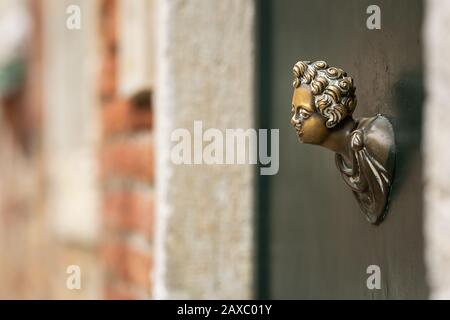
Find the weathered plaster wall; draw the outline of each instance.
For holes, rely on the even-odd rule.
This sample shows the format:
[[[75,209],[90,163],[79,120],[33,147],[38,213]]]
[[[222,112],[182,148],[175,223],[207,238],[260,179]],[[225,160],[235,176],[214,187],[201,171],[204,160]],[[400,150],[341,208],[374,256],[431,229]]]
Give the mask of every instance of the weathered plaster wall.
[[[157,133],[157,198],[156,237],[154,298],[250,298],[252,294],[253,230],[253,167],[246,165],[174,165],[170,159],[170,147],[174,145],[170,140],[172,131],[177,128],[186,128],[192,132],[194,120],[202,120],[204,129],[213,127],[222,130],[226,128],[253,128],[254,50],[253,35],[255,7],[253,0],[210,1],[206,0],[162,0],[157,2],[158,18],[157,43],[158,47],[156,91]]]
[[[431,299],[450,299],[450,124],[450,104],[448,99],[450,84],[450,65],[448,59],[450,55],[450,1],[428,0],[426,4],[427,13],[424,31],[427,99],[425,112],[424,139],[423,147],[425,159],[425,220],[426,258]]]

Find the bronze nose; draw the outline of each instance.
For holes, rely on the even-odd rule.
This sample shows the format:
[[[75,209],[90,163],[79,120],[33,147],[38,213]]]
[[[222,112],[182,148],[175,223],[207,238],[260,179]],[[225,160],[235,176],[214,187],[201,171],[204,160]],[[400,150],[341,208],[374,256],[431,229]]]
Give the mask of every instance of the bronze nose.
[[[300,118],[296,118],[296,114],[294,114],[291,119],[291,123],[294,127],[295,126],[302,124],[300,122]]]

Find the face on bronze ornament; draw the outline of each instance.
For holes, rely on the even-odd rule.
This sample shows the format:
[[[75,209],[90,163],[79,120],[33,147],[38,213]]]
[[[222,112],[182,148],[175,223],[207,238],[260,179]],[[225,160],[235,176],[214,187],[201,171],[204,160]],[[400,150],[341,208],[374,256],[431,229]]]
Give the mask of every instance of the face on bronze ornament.
[[[295,128],[299,141],[306,144],[315,144],[319,145],[323,143],[329,134],[329,130],[326,126],[326,120],[315,108],[313,95],[309,86],[302,85],[294,89],[291,113],[292,114],[291,123]]]

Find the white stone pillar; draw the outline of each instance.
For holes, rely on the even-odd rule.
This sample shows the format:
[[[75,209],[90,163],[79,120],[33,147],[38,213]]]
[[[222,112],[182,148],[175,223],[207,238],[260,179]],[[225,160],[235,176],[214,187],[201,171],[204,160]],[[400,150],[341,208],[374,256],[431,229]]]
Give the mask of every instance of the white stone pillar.
[[[47,207],[52,230],[57,236],[73,242],[92,243],[97,236],[99,225],[99,200],[97,176],[99,133],[99,121],[97,99],[97,87],[99,63],[97,58],[98,48],[98,2],[89,0],[65,1],[44,0],[43,11],[45,15],[43,30],[43,85],[44,149],[47,178]],[[81,13],[81,29],[67,29],[66,22],[70,15],[65,10],[71,5],[77,5]]]
[[[253,165],[176,165],[170,161],[171,134],[175,128],[186,128],[193,134],[193,121],[202,120],[204,129],[254,128],[254,35],[255,5],[253,0],[231,0],[221,1],[199,0],[158,0],[157,5],[157,43],[158,51],[156,63],[157,73],[156,85],[157,167],[157,214],[156,221],[154,295],[156,299],[193,298],[202,299],[225,298],[252,298],[252,288],[254,248],[253,243]]]
[[[427,274],[430,287],[430,297],[434,299],[450,299],[450,104],[449,99],[450,77],[450,1],[426,0],[426,16],[424,36],[426,87],[427,99],[424,114],[425,118],[423,147],[425,160],[424,165],[425,187],[425,229]]]

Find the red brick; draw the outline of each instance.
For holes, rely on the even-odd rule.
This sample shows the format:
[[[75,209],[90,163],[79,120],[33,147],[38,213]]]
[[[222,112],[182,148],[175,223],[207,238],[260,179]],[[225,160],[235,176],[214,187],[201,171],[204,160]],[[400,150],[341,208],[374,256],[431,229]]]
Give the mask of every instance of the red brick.
[[[102,251],[101,256],[108,274],[109,282],[118,281],[122,282],[146,292],[149,292],[151,286],[150,275],[152,268],[152,261],[150,252],[143,252],[145,251],[135,249],[120,242],[113,243],[105,244],[102,247]]]
[[[133,132],[152,129],[153,115],[150,105],[143,107],[135,105],[131,99],[117,99],[105,105],[102,110],[103,136],[108,137],[116,133]]]
[[[116,61],[115,57],[109,54],[108,55],[104,55],[102,64],[101,66],[99,84],[99,94],[101,101],[108,101],[112,99],[116,93],[117,74],[117,70]]]
[[[107,300],[136,300],[140,298],[128,288],[125,286],[116,285],[112,284],[107,284],[105,289],[104,298]]]
[[[99,95],[102,101],[108,100],[112,98],[116,91],[117,77],[117,17],[117,0],[103,0],[101,5],[100,30],[101,47],[102,51],[99,85]]]
[[[126,261],[127,279],[131,283],[145,291],[149,291],[151,284],[150,275],[152,268],[152,261],[151,257],[150,252],[144,252],[132,249],[127,250]]]
[[[118,23],[117,4],[117,0],[103,0],[101,7],[101,14],[100,25],[101,39],[103,40],[105,47],[109,47],[115,44],[117,40],[117,27]]]
[[[115,278],[126,278],[126,265],[125,261],[126,253],[126,248],[124,244],[120,242],[113,242],[111,243],[106,243],[101,246],[101,250],[100,254],[101,258],[106,270],[110,274]]]
[[[136,139],[131,138],[119,140],[120,141],[111,142],[104,146],[101,155],[102,179],[104,180],[109,177],[113,177],[130,178],[153,184],[154,180],[154,147],[152,141],[145,139],[136,140]]]
[[[120,14],[116,0],[102,0],[100,10],[101,63],[97,89],[101,104],[101,120],[104,142],[99,154],[101,177],[106,185],[110,178],[118,178],[133,182],[138,181],[148,184],[154,184],[154,148],[150,135],[138,137],[135,133],[140,132],[148,133],[152,130],[153,116],[151,102],[151,94],[149,90],[140,92],[134,96],[127,99],[118,97],[117,88],[118,21]],[[105,242],[100,248],[100,259],[104,263],[105,275],[105,282],[104,293],[106,299],[131,299],[148,298],[150,291],[150,272],[152,268],[152,258],[151,253],[131,246],[127,241],[136,235],[143,236],[149,242],[153,234],[154,202],[152,194],[135,188],[120,190],[105,188],[103,195],[103,238]]]
[[[112,232],[118,231],[139,232],[149,239],[153,236],[154,208],[154,203],[153,194],[145,193],[138,191],[111,191],[104,194],[103,209],[105,220],[105,227]]]

